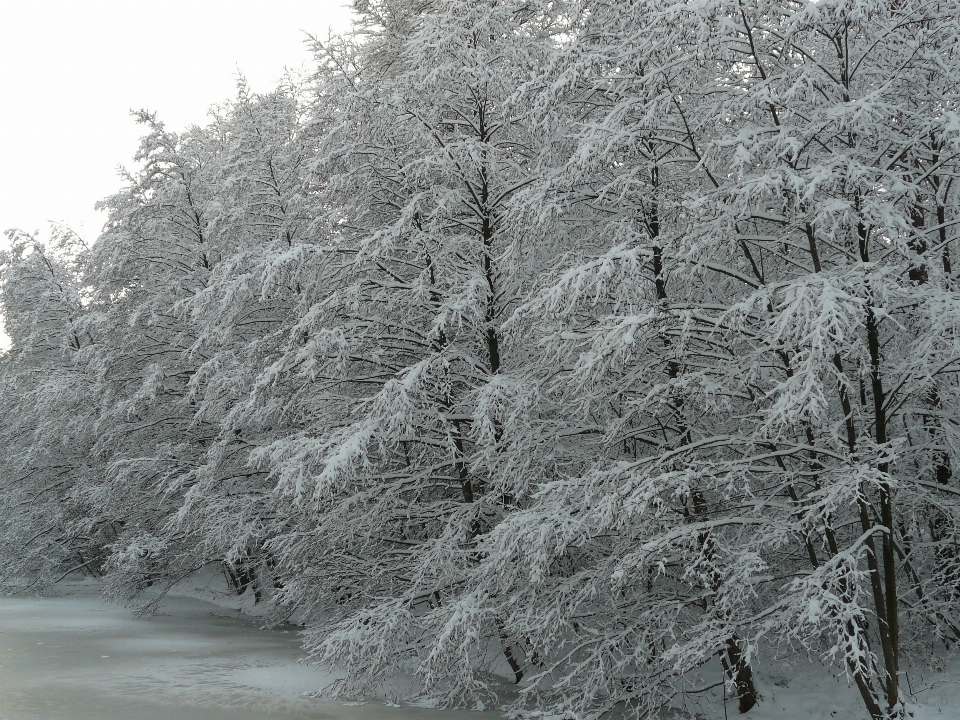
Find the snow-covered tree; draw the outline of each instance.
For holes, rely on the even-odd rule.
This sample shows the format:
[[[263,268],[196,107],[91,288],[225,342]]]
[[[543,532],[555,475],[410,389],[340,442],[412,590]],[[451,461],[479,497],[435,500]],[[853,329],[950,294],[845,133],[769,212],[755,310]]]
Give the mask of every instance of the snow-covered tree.
[[[749,658],[786,641],[842,665],[874,718],[903,713],[902,661],[932,636],[955,633],[949,530],[956,515],[956,492],[948,488],[955,429],[958,307],[949,255],[956,204],[948,195],[956,148],[957,6],[949,4],[715,2],[596,4],[571,56],[570,85],[592,109],[569,174],[586,165],[582,205],[595,205],[611,246],[559,272],[556,282],[528,305],[558,356],[556,384],[587,428],[599,415],[607,452],[587,470],[539,487],[536,504],[493,529],[486,541],[490,583],[521,601],[510,623],[546,648],[542,703],[580,713],[602,712],[622,700],[641,709],[660,706],[695,681],[695,669],[718,654],[744,711],[750,707]]]
[[[265,541],[288,526],[283,509],[278,509],[266,471],[250,467],[249,452],[299,427],[298,419],[290,417],[285,408],[248,402],[256,387],[257,372],[274,360],[307,296],[314,297],[330,289],[316,284],[323,276],[316,264],[317,229],[324,221],[311,184],[310,166],[320,125],[305,118],[308,99],[303,88],[291,78],[280,89],[263,96],[252,95],[241,81],[237,99],[222,108],[208,132],[216,132],[224,148],[213,183],[215,188],[210,231],[217,239],[222,255],[203,288],[179,306],[195,328],[197,340],[190,353],[202,359],[189,383],[196,420],[218,428],[217,436],[183,486],[187,490],[172,527],[200,539],[207,555],[223,558],[227,572],[241,591],[249,584],[259,600],[277,584],[274,559],[264,548]]]
[[[282,409],[299,426],[253,455],[300,510],[289,530],[268,544],[280,559],[283,604],[311,609],[318,622],[307,643],[318,659],[347,666],[342,692],[366,692],[398,672],[415,671],[424,693],[446,694],[446,701],[480,701],[490,692],[484,670],[493,669],[520,681],[526,662],[520,640],[507,634],[500,618],[479,606],[469,633],[445,637],[444,628],[465,615],[478,554],[476,540],[514,506],[512,494],[491,471],[507,430],[499,411],[502,397],[524,392],[515,375],[528,355],[521,342],[506,345],[501,325],[543,263],[544,246],[527,239],[509,217],[508,204],[531,180],[544,139],[536,136],[514,100],[520,85],[550,49],[549,30],[524,4],[443,2],[424,6],[387,2],[365,5],[363,46],[345,42],[317,47],[323,64],[316,119],[329,124],[315,167],[330,234],[322,248],[315,248],[320,282],[310,282],[299,319],[289,328],[287,346],[263,371],[251,403]]]
[[[212,241],[208,216],[215,189],[211,181],[219,148],[216,137],[197,128],[181,135],[168,131],[154,116],[141,112],[137,118],[148,129],[136,158],[142,169],[126,175],[127,186],[102,204],[110,216],[104,231],[93,247],[84,280],[92,292],[82,323],[96,344],[89,350],[89,371],[94,378],[93,393],[100,405],[93,454],[107,469],[91,491],[102,519],[124,527],[109,559],[108,585],[116,596],[129,599],[159,581],[172,582],[202,566],[207,559],[194,554],[195,545],[186,534],[165,532],[166,523],[180,505],[182,480],[193,471],[216,432],[216,426],[196,421],[188,388],[199,361],[188,352],[197,340],[194,328],[178,313],[176,305],[203,289],[223,250]]]
[[[84,489],[96,473],[96,466],[88,456],[96,407],[89,396],[89,382],[80,359],[91,341],[76,324],[82,308],[79,272],[83,250],[75,236],[64,228],[56,228],[48,248],[31,236],[9,231],[10,250],[0,257],[0,306],[12,347],[0,359],[0,480],[5,506],[0,516],[0,584],[11,589],[33,588],[41,591],[73,571],[98,576],[106,553],[106,545],[116,538],[116,527],[87,523]]]

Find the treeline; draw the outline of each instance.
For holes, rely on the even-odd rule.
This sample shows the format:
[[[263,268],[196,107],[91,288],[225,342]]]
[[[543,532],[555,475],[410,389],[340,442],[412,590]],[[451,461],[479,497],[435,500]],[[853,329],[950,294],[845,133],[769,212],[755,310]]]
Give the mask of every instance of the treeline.
[[[102,202],[110,221],[90,248],[64,230],[47,247],[15,231],[2,265],[2,310],[13,347],[0,360],[0,577],[7,588],[42,590],[75,571],[102,577],[106,595],[149,610],[173,583],[211,565],[268,606],[272,619],[303,618],[310,657],[346,670],[335,692],[364,695],[409,675],[411,695],[473,706],[509,702],[514,709],[584,719],[617,709],[637,716],[685,703],[721,675],[744,713],[760,700],[753,668],[810,654],[846,673],[872,718],[903,717],[908,664],[960,639],[960,279],[956,254],[960,161],[960,3],[927,1],[651,0],[355,0],[355,31],[314,45],[317,72],[259,96],[244,86],[202,126],[175,133],[150,113],[137,114],[146,132],[122,190]]]

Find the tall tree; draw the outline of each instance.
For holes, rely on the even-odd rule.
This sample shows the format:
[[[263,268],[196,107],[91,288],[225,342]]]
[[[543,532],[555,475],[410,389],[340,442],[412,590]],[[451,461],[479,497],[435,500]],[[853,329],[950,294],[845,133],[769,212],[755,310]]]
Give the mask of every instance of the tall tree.
[[[494,612],[473,616],[470,631],[447,637],[443,629],[466,612],[471,569],[479,562],[476,540],[513,506],[512,494],[489,474],[490,461],[504,437],[493,407],[516,387],[509,374],[526,356],[519,346],[507,346],[500,326],[525,283],[538,269],[540,247],[529,245],[508,218],[507,203],[530,181],[541,140],[531,133],[513,99],[519,85],[550,48],[548,31],[524,4],[442,2],[423,6],[388,2],[365,4],[364,45],[317,46],[325,65],[318,115],[331,121],[315,167],[332,234],[326,252],[328,282],[289,333],[289,347],[265,372],[259,387],[300,420],[300,428],[255,454],[284,490],[313,507],[289,533],[272,542],[291,578],[280,595],[284,601],[327,611],[306,645],[320,660],[345,664],[349,671],[341,689],[361,693],[411,663],[424,692],[444,695],[446,701],[480,700],[489,693],[488,667],[521,680],[526,660]],[[495,657],[483,660],[489,643],[500,645]]]
[[[611,451],[640,441],[636,459],[610,460],[541,488],[536,506],[505,521],[489,538],[490,578],[501,578],[503,591],[526,592],[521,620],[531,629],[562,627],[541,640],[559,659],[543,676],[579,679],[548,688],[553,706],[600,710],[621,699],[646,707],[662,704],[668,677],[687,674],[718,652],[745,711],[750,694],[737,662],[760,652],[762,638],[796,639],[842,664],[873,718],[903,714],[902,663],[908,628],[955,634],[955,609],[943,589],[943,530],[954,523],[956,494],[948,487],[954,421],[939,413],[945,394],[955,393],[957,304],[948,249],[954,232],[943,190],[956,158],[937,149],[955,144],[955,112],[948,88],[956,83],[957,6],[938,4],[716,2],[699,5],[596,5],[582,55],[609,42],[618,55],[599,89],[609,112],[583,130],[582,154],[619,179],[595,194],[610,205],[625,244],[567,272],[529,308],[563,323],[544,328],[577,358],[568,388],[587,403],[624,398],[627,411],[604,423]],[[568,581],[560,567],[586,547],[596,557]],[[650,364],[665,353],[665,380],[654,384]],[[937,519],[929,534],[914,523],[932,512]],[[605,668],[585,683],[582,662]],[[905,591],[912,595],[909,620],[899,612]],[[604,616],[600,587],[613,594]],[[594,320],[588,305],[613,311]]]

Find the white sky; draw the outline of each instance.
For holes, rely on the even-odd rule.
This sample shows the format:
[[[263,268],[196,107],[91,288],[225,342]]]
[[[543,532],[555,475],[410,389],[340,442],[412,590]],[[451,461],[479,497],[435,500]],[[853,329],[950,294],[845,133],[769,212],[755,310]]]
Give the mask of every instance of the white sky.
[[[1,0],[0,5],[0,231],[13,227],[45,234],[50,221],[64,222],[89,242],[96,238],[105,218],[93,210],[94,203],[118,189],[117,166],[131,163],[141,129],[128,114],[131,109],[151,109],[172,129],[205,122],[207,107],[233,96],[239,67],[254,92],[269,91],[286,67],[299,68],[310,61],[304,32],[325,37],[329,29],[345,32],[350,23],[349,0],[230,2],[199,0],[188,2],[148,0],[51,2]],[[0,329],[0,348],[7,342]]]

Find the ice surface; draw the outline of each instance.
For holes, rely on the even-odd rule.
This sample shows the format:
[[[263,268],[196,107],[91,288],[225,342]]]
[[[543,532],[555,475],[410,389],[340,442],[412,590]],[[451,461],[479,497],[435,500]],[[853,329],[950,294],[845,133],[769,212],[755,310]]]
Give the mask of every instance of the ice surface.
[[[398,710],[376,702],[351,706],[306,696],[329,682],[329,676],[300,663],[299,635],[287,629],[260,631],[249,618],[194,598],[171,596],[158,617],[135,618],[124,608],[103,604],[92,588],[78,595],[52,598],[0,597],[0,720],[285,720],[289,719],[396,720],[456,720],[494,718],[492,713],[443,712],[407,707]]]

